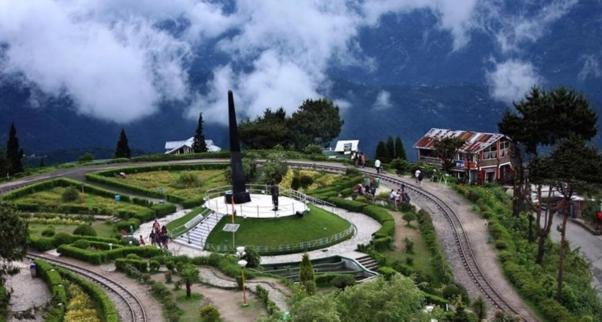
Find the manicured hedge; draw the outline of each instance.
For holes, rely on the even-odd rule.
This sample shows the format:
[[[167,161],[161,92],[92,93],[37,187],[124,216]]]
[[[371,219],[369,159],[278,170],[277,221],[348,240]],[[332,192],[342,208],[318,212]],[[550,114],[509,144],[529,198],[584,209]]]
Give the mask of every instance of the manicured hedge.
[[[440,276],[441,282],[446,284],[451,282],[453,279],[453,273],[446,259],[440,244],[439,243],[435,229],[432,222],[432,219],[429,213],[423,210],[420,210],[417,215],[418,225],[426,245],[430,252],[431,252],[432,258],[431,262],[434,267],[434,271],[439,273],[436,275]]]
[[[198,153],[176,154],[152,154],[137,156],[130,159],[128,161],[137,162],[146,162],[167,161],[184,160],[207,159],[230,159],[230,151],[224,151],[222,152],[210,152]]]
[[[101,264],[117,258],[124,257],[129,254],[135,254],[147,258],[163,254],[163,250],[150,246],[130,246],[115,248],[111,250],[91,250],[83,249],[70,245],[61,245],[57,250],[61,255],[74,258],[94,264]]]
[[[42,260],[35,260],[37,274],[44,280],[49,287],[52,294],[52,304],[47,312],[46,321],[59,322],[63,321],[66,306],[68,302],[66,289],[61,274],[50,264]]]
[[[360,202],[338,198],[328,198],[327,201],[336,205],[337,207],[345,209],[349,211],[356,212],[362,212],[364,208],[368,205],[367,204]]]
[[[103,322],[119,322],[119,318],[118,313],[113,303],[103,289],[99,286],[94,283],[87,280],[75,274],[70,272],[63,269],[59,269],[62,276],[81,287],[85,293],[89,295],[97,304],[100,312],[100,316]]]
[[[146,273],[149,271],[149,266],[147,261],[142,259],[141,259],[119,258],[115,260],[115,265],[116,269],[123,272],[127,272],[127,265],[130,265],[136,268],[139,272]]]
[[[275,316],[279,317],[282,313],[278,307],[269,297],[269,291],[264,288],[260,285],[256,285],[256,294],[257,296],[262,302],[266,308],[268,315],[273,316]]]
[[[46,251],[57,247],[64,244],[69,244],[74,242],[78,240],[84,240],[101,242],[106,243],[120,244],[120,241],[116,239],[110,238],[91,236],[72,235],[65,233],[58,233],[52,237],[30,237],[29,243],[29,247],[35,250],[40,251]]]

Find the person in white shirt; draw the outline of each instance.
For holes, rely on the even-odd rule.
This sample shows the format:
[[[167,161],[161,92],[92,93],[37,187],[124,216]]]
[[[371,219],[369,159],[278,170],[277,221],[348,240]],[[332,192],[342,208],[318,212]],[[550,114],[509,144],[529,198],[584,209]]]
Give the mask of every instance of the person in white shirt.
[[[376,159],[374,163],[374,165],[376,169],[377,173],[380,173],[381,161],[378,159]]]
[[[417,184],[420,183],[419,177],[421,176],[421,170],[419,169],[418,168],[415,172],[415,179]]]

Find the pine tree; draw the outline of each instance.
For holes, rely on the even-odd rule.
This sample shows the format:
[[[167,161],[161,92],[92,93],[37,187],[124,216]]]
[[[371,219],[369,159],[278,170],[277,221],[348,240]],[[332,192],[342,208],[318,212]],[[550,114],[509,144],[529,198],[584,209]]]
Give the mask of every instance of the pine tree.
[[[9,175],[11,175],[22,172],[23,170],[22,160],[23,156],[23,150],[20,148],[19,141],[16,135],[16,129],[13,122],[9,132],[9,137],[7,141],[6,147],[7,171]]]
[[[403,160],[407,160],[406,153],[402,142],[400,138],[401,137],[396,137],[395,142],[395,153],[394,158]]]
[[[193,145],[192,148],[194,153],[207,152],[207,146],[205,141],[205,137],[203,133],[203,120],[202,113],[200,113],[199,116],[197,127],[195,132]]]
[[[299,275],[299,279],[301,283],[305,288],[307,293],[311,296],[315,291],[316,287],[314,271],[311,262],[307,253],[305,253],[302,258],[302,261],[300,266]]]
[[[377,145],[375,155],[375,159],[378,159],[382,161],[387,159],[388,152],[384,141],[379,141],[379,142]]]
[[[116,158],[130,158],[131,154],[130,149],[128,144],[128,140],[124,129],[122,128],[119,139],[117,143],[117,144],[114,156]]]
[[[396,154],[396,150],[395,143],[393,137],[389,136],[387,139],[386,145],[387,151],[387,158],[383,161],[388,162],[389,162],[395,158]]]

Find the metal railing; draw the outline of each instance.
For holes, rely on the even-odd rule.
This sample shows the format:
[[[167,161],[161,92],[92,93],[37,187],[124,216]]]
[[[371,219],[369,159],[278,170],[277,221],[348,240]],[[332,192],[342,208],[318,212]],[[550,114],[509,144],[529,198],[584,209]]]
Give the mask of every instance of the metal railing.
[[[308,209],[307,204],[309,203],[329,207],[334,211],[335,205],[325,201],[315,198],[294,190],[279,188],[280,196],[288,197],[299,202],[303,203],[304,206],[299,209],[299,205],[295,206],[295,202],[287,203],[279,203],[278,207],[280,211],[285,211],[291,213],[302,212]],[[222,213],[227,213],[232,206],[220,202],[218,198],[222,196],[227,192],[231,190],[231,186],[223,186],[211,189],[205,192],[204,198],[206,207],[211,207],[214,211]],[[247,217],[260,217],[261,213],[272,212],[272,206],[267,206],[236,204],[234,206],[238,216]],[[252,194],[257,194],[270,195],[270,185],[254,184],[246,184],[247,191]],[[210,204],[211,199],[216,199],[214,205]]]
[[[318,239],[294,243],[280,244],[276,246],[256,245],[245,244],[245,246],[252,246],[261,254],[273,254],[294,253],[308,251],[323,248],[340,242],[350,237],[355,233],[356,227],[352,224],[350,227],[336,234]],[[219,244],[207,243],[204,248],[209,251],[226,253],[224,252],[232,252],[235,250],[232,244]]]

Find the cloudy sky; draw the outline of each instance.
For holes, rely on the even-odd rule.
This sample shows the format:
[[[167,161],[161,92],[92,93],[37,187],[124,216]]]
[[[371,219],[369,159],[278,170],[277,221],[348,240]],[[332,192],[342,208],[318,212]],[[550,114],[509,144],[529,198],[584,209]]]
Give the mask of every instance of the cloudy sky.
[[[269,106],[282,106],[291,113],[305,98],[327,95],[331,80],[327,72],[331,66],[361,66],[369,69],[374,62],[363,53],[357,37],[363,28],[377,28],[384,15],[402,15],[418,10],[429,10],[438,20],[432,27],[450,34],[453,40],[449,48],[450,53],[459,52],[471,42],[471,35],[475,30],[488,34],[497,44],[500,58],[491,58],[483,72],[492,97],[507,103],[523,95],[529,87],[546,82],[532,63],[519,55],[524,45],[537,41],[545,32],[547,27],[567,13],[578,0],[554,0],[527,16],[523,13],[501,15],[503,0],[397,0],[329,1],[235,0],[226,2],[193,0],[30,0],[26,1],[0,0],[0,74],[18,79],[48,95],[67,95],[72,98],[79,113],[100,119],[122,123],[134,121],[157,112],[162,102],[178,102],[185,107],[183,112],[193,118],[202,110],[208,122],[225,122],[224,109],[227,89],[234,89],[242,114],[253,117]],[[210,66],[212,74],[203,88],[191,85],[189,67],[199,54],[199,47],[229,57],[225,62]],[[375,99],[373,109],[385,109],[391,106],[389,92],[381,91]],[[580,76],[601,75],[597,59],[584,57],[589,70]]]

